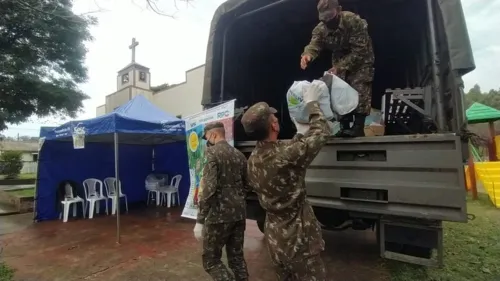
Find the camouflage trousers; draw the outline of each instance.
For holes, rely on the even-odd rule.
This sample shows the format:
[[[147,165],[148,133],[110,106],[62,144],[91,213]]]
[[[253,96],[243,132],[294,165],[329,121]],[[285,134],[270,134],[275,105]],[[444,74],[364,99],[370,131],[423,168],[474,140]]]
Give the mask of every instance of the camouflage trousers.
[[[206,272],[216,281],[248,281],[248,275],[247,267],[243,253],[244,235],[246,224],[245,219],[238,222],[214,224],[205,224],[203,235],[203,252],[202,256],[203,266]],[[233,272],[231,273],[221,260],[222,254],[222,249],[225,245],[229,268]]]
[[[273,262],[277,278],[277,281],[326,281],[326,270],[322,259],[319,254],[317,254],[305,258],[284,263],[285,262],[277,261],[273,260]]]
[[[372,92],[373,72],[373,68],[367,67],[356,71],[350,72],[345,73],[344,77],[341,77],[356,90],[359,94],[359,102],[358,106],[352,113],[362,114],[365,115],[369,115],[371,110]]]

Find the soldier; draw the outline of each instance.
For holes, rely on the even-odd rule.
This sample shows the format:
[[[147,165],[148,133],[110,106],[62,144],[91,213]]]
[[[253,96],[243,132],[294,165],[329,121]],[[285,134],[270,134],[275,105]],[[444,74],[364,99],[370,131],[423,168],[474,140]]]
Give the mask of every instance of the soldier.
[[[247,134],[257,140],[256,147],[248,160],[248,170],[249,184],[258,195],[261,206],[266,210],[265,235],[267,242],[269,254],[274,265],[278,280],[322,281],[326,280],[326,270],[319,254],[325,249],[320,225],[315,216],[312,208],[306,199],[305,176],[307,168],[325,144],[330,133],[330,129],[324,116],[320,109],[318,101],[321,91],[317,85],[312,85],[302,98],[309,112],[310,124],[300,124],[294,121],[298,132],[290,142],[284,142],[278,141],[279,123],[275,114],[276,110],[264,102],[259,102],[248,109],[244,114],[241,121]]]
[[[310,61],[314,60],[320,54],[321,50],[326,49],[332,51],[332,67],[329,72],[336,75],[344,80],[359,92],[359,103],[357,108],[350,114],[340,117],[340,131],[335,135],[339,137],[353,137],[364,136],[364,124],[366,116],[370,114],[371,106],[372,83],[374,74],[374,56],[371,39],[368,33],[368,27],[367,22],[356,14],[347,11],[343,11],[337,0],[320,0],[317,7],[318,9],[320,23],[312,30],[312,38],[309,44],[304,49],[301,59],[301,68],[306,69]],[[350,124],[353,119],[354,114],[354,124],[351,129]]]
[[[246,226],[246,194],[248,190],[247,177],[247,162],[245,156],[226,141],[225,136],[224,126],[220,121],[206,125],[203,138],[207,140],[207,147],[205,151],[206,161],[200,186],[199,203],[199,210],[194,231],[194,235],[198,240],[203,239],[203,252],[202,257],[204,270],[216,281],[226,281],[230,280],[247,281],[248,277],[247,268],[243,253],[244,234]],[[221,261],[222,249],[225,245],[229,268],[233,271],[233,275]]]

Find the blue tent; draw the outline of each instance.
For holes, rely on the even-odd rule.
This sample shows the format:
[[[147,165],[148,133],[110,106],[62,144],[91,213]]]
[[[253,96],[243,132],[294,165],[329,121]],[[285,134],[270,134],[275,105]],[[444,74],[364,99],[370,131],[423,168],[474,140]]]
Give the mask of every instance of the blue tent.
[[[139,95],[111,113],[92,119],[68,122],[56,128],[41,128],[40,137],[44,139],[39,156],[39,162],[35,212],[37,221],[56,219],[59,217],[57,191],[59,185],[62,181],[71,180],[81,184],[86,178],[96,178],[102,180],[107,177],[116,177],[122,182],[122,191],[126,194],[129,203],[144,201],[148,198],[144,183],[147,175],[153,172],[169,174],[170,179],[173,175],[182,174],[180,190],[181,204],[185,199],[189,191],[189,175],[184,121],[170,115],[164,112],[152,104],[143,96]],[[85,132],[85,149],[73,149],[73,135],[75,131]]]

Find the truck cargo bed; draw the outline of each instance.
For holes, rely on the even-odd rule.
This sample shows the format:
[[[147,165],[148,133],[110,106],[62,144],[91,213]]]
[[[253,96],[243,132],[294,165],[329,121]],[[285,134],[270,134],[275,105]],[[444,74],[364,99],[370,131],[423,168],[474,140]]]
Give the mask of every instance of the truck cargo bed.
[[[430,134],[428,135],[409,135],[370,137],[347,139],[332,139],[321,151],[308,169],[306,178],[308,199],[314,206],[374,214],[421,218],[425,219],[463,222],[467,221],[466,214],[464,172],[461,156],[461,139],[453,134]],[[246,154],[253,150],[255,142],[236,142],[236,147]]]

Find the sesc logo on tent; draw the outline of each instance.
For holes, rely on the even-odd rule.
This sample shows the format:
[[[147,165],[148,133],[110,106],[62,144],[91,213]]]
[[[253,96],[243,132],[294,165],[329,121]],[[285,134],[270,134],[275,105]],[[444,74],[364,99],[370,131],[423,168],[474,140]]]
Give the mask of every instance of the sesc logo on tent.
[[[85,128],[82,123],[78,123],[74,128],[73,130],[73,134],[78,135],[85,135],[86,131]]]
[[[169,122],[167,121],[161,121],[161,129],[166,131],[170,129],[171,126],[169,126]]]
[[[228,113],[230,113],[229,110],[226,110],[222,112],[218,112],[217,115],[217,119],[221,119],[224,118],[229,117],[230,114]]]

